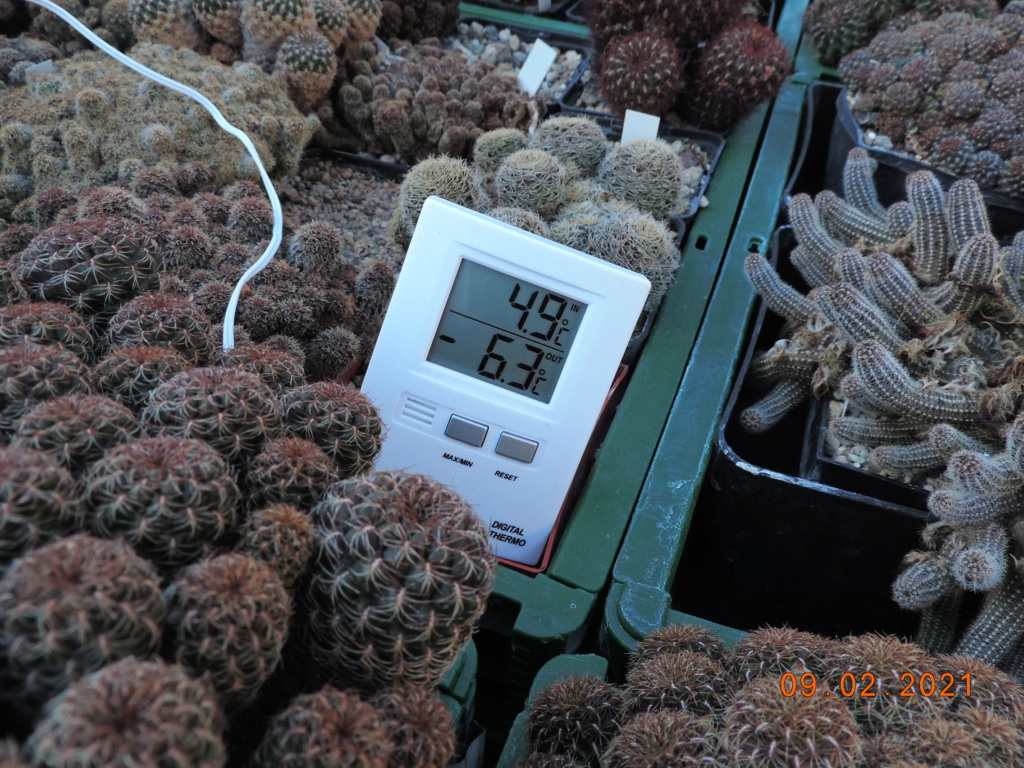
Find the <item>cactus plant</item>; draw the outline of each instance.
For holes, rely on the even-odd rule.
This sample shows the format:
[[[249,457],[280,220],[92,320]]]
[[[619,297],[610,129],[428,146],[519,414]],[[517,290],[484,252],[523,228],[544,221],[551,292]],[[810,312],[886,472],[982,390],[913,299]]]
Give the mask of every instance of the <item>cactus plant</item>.
[[[614,686],[598,678],[590,676],[571,676],[553,684],[536,695],[529,706],[528,733],[531,747],[538,752],[563,754],[583,762],[588,762],[601,754],[617,730],[622,716],[622,693]]]
[[[277,574],[286,589],[293,590],[306,574],[313,547],[313,534],[312,523],[307,512],[290,504],[279,503],[250,511],[241,527],[237,551],[267,563]]]
[[[636,32],[612,39],[602,57],[598,75],[604,97],[615,111],[622,112],[628,109],[656,115],[663,114],[675,101],[684,84],[684,62],[672,40],[651,32]]]

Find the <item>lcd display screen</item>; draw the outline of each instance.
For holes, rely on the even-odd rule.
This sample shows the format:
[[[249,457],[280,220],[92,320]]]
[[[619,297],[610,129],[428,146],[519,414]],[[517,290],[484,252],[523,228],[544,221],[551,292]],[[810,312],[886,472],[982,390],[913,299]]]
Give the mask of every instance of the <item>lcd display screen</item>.
[[[427,357],[428,361],[545,403],[550,401],[587,308],[586,304],[470,260],[463,258]]]

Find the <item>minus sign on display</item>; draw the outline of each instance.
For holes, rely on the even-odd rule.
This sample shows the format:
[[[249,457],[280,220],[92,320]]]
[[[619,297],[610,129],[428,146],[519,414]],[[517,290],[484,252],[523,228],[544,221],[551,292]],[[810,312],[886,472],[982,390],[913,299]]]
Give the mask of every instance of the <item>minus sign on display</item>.
[[[449,343],[455,343],[455,338],[446,335],[442,335],[438,337],[442,341]]]

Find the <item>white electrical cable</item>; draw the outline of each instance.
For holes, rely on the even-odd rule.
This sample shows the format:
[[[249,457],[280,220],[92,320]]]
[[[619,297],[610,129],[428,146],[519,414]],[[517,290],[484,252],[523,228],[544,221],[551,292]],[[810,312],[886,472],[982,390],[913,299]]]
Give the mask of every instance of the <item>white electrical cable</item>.
[[[252,142],[244,132],[229,124],[213,103],[198,91],[150,69],[120,52],[98,37],[71,14],[48,0],[27,0],[52,12],[62,18],[99,49],[145,77],[195,100],[209,112],[220,127],[240,140],[254,160],[270,199],[274,220],[271,240],[261,257],[248,268],[238,281],[229,300],[225,314],[222,335],[224,352],[234,347],[234,319],[238,301],[245,284],[268,264],[280,246],[283,235],[283,216],[279,198]]]

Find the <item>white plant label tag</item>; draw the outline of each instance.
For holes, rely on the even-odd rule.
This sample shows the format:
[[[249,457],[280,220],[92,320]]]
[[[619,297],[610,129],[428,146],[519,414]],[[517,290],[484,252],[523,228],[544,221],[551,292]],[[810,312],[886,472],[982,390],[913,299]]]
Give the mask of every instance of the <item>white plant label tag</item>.
[[[518,81],[521,88],[531,96],[535,96],[557,56],[557,50],[538,38],[518,73]]]
[[[52,60],[49,59],[32,65],[25,69],[25,74],[47,74],[56,71],[55,65]]]
[[[622,144],[639,139],[657,139],[660,123],[660,117],[632,110],[626,109],[621,139]]]
[[[538,12],[542,12],[541,13],[549,11],[551,8],[551,0],[538,0]]]

